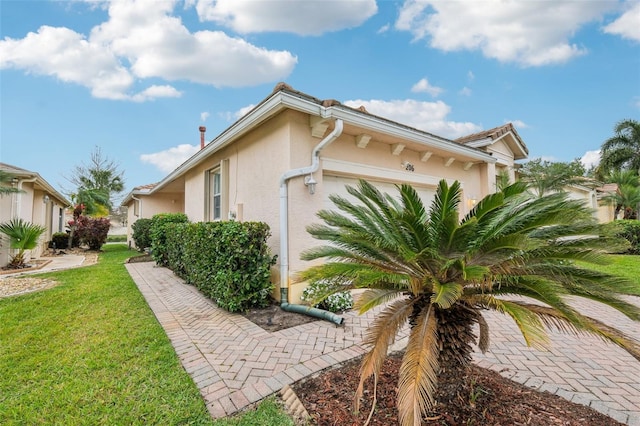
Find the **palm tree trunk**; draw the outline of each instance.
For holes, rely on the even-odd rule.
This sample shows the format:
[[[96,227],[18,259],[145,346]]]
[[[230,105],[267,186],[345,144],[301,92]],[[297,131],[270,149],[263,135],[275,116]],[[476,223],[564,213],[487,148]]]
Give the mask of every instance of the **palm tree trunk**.
[[[437,393],[439,402],[445,404],[458,396],[468,382],[469,373],[469,367],[472,361],[473,343],[477,340],[472,327],[477,321],[477,313],[463,306],[458,304],[448,309],[437,309],[436,314],[438,321],[438,333],[441,346],[439,357],[440,370],[438,376],[438,389]]]

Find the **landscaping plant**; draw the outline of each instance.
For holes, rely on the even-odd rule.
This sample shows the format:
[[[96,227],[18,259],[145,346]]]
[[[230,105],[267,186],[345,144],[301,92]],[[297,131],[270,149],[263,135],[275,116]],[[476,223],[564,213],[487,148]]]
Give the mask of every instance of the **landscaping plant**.
[[[306,302],[317,308],[336,313],[346,311],[352,308],[354,302],[353,297],[349,291],[333,292],[331,284],[325,281],[317,281],[311,283],[304,289],[301,297],[302,301]]]
[[[167,234],[166,229],[167,225],[171,223],[188,223],[188,217],[183,213],[161,213],[153,216],[150,232],[151,238],[151,251],[154,261],[160,266],[168,266],[168,259],[166,249]]]
[[[132,237],[134,241],[136,247],[140,252],[147,248],[151,247],[152,242],[151,235],[151,226],[153,222],[152,219],[146,218],[139,218],[132,224],[131,228],[133,232]]]
[[[270,232],[268,224],[260,222],[249,222],[221,221],[184,224],[170,224],[166,226],[166,244],[164,252],[167,257],[167,264],[176,274],[195,286],[220,307],[231,312],[245,311],[254,307],[266,307],[269,303],[273,285],[270,281],[271,267],[275,262],[275,257],[271,255],[267,242]]]
[[[613,307],[633,320],[640,320],[640,309],[619,297],[625,294],[640,295],[640,286],[629,280],[578,266],[572,261],[577,260],[593,264],[605,261],[605,248],[616,246],[618,239],[599,236],[601,230],[582,201],[569,199],[566,193],[554,193],[537,197],[528,193],[526,184],[518,182],[484,198],[462,219],[459,211],[462,193],[460,183],[440,181],[432,207],[427,211],[417,192],[409,185],[399,187],[399,200],[384,194],[362,179],[357,188],[346,187],[357,203],[335,195],[330,197],[339,211],[321,211],[318,215],[325,223],[308,227],[310,235],[328,244],[303,252],[305,260],[326,259],[325,263],[311,267],[300,275],[311,282],[330,282],[335,292],[365,288],[354,306],[362,313],[382,304],[382,309],[372,323],[364,341],[371,349],[362,359],[360,381],[355,397],[356,410],[367,378],[374,376],[375,383],[389,348],[401,328],[408,323],[411,330],[398,378],[397,407],[401,425],[419,425],[435,404],[434,395],[439,381],[463,384],[471,361],[474,342],[483,352],[489,348],[489,325],[481,313],[489,309],[508,315],[515,321],[527,344],[537,348],[547,347],[549,343],[545,327],[554,327],[566,332],[595,334],[620,346],[640,361],[640,346],[620,332],[573,308],[564,300],[568,296],[581,296]],[[459,386],[438,390],[444,398],[456,398]]]
[[[39,225],[28,222],[20,218],[15,218],[7,222],[0,224],[0,231],[9,237],[10,241],[10,248],[18,250],[18,253],[13,256],[7,266],[12,269],[24,268],[26,251],[33,249],[37,246],[40,236],[45,232],[45,228]]]
[[[110,227],[110,221],[106,218],[97,218],[81,215],[75,220],[76,228],[76,235],[81,244],[87,245],[90,250],[100,250],[102,246],[106,241]]]

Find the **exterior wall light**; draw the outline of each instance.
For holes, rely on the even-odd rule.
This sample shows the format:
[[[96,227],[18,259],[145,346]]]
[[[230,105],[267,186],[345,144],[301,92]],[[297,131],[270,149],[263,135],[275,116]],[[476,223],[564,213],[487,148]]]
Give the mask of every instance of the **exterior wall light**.
[[[305,186],[307,186],[309,191],[309,194],[313,195],[315,192],[317,182],[314,179],[312,174],[305,176],[304,181]]]
[[[50,198],[49,195],[44,195],[43,199],[43,203],[46,204],[48,204],[50,202]]]

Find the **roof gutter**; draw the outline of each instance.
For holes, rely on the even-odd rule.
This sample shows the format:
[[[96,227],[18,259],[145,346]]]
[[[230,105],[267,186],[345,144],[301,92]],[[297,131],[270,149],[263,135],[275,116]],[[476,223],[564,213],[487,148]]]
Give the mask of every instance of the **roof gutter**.
[[[302,305],[290,304],[288,299],[289,277],[289,258],[288,207],[288,181],[296,177],[311,175],[319,169],[319,157],[320,151],[333,142],[342,134],[343,128],[343,122],[340,118],[335,121],[334,129],[312,150],[311,165],[305,167],[288,170],[280,177],[280,251],[279,255],[280,263],[280,282],[281,308],[286,311],[295,312],[330,321],[340,326],[344,321],[344,318],[327,311]]]

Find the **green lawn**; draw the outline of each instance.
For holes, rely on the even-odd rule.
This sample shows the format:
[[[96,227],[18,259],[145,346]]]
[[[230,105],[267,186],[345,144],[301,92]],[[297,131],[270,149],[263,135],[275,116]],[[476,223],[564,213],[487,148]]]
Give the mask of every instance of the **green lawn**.
[[[596,266],[592,265],[588,265],[587,267],[611,274],[627,277],[636,283],[640,285],[640,256],[634,255],[611,255],[610,257],[611,263],[607,265],[600,265]]]
[[[27,295],[0,300],[0,425],[42,424],[69,425],[119,425],[148,424],[177,425],[210,425],[293,424],[273,400],[268,400],[260,406],[257,412],[247,414],[243,417],[212,422],[195,385],[182,367],[167,337],[124,267],[123,261],[136,253],[119,244],[105,246],[97,265],[42,275],[56,280],[62,284],[52,289]],[[250,416],[264,416],[256,423]]]

